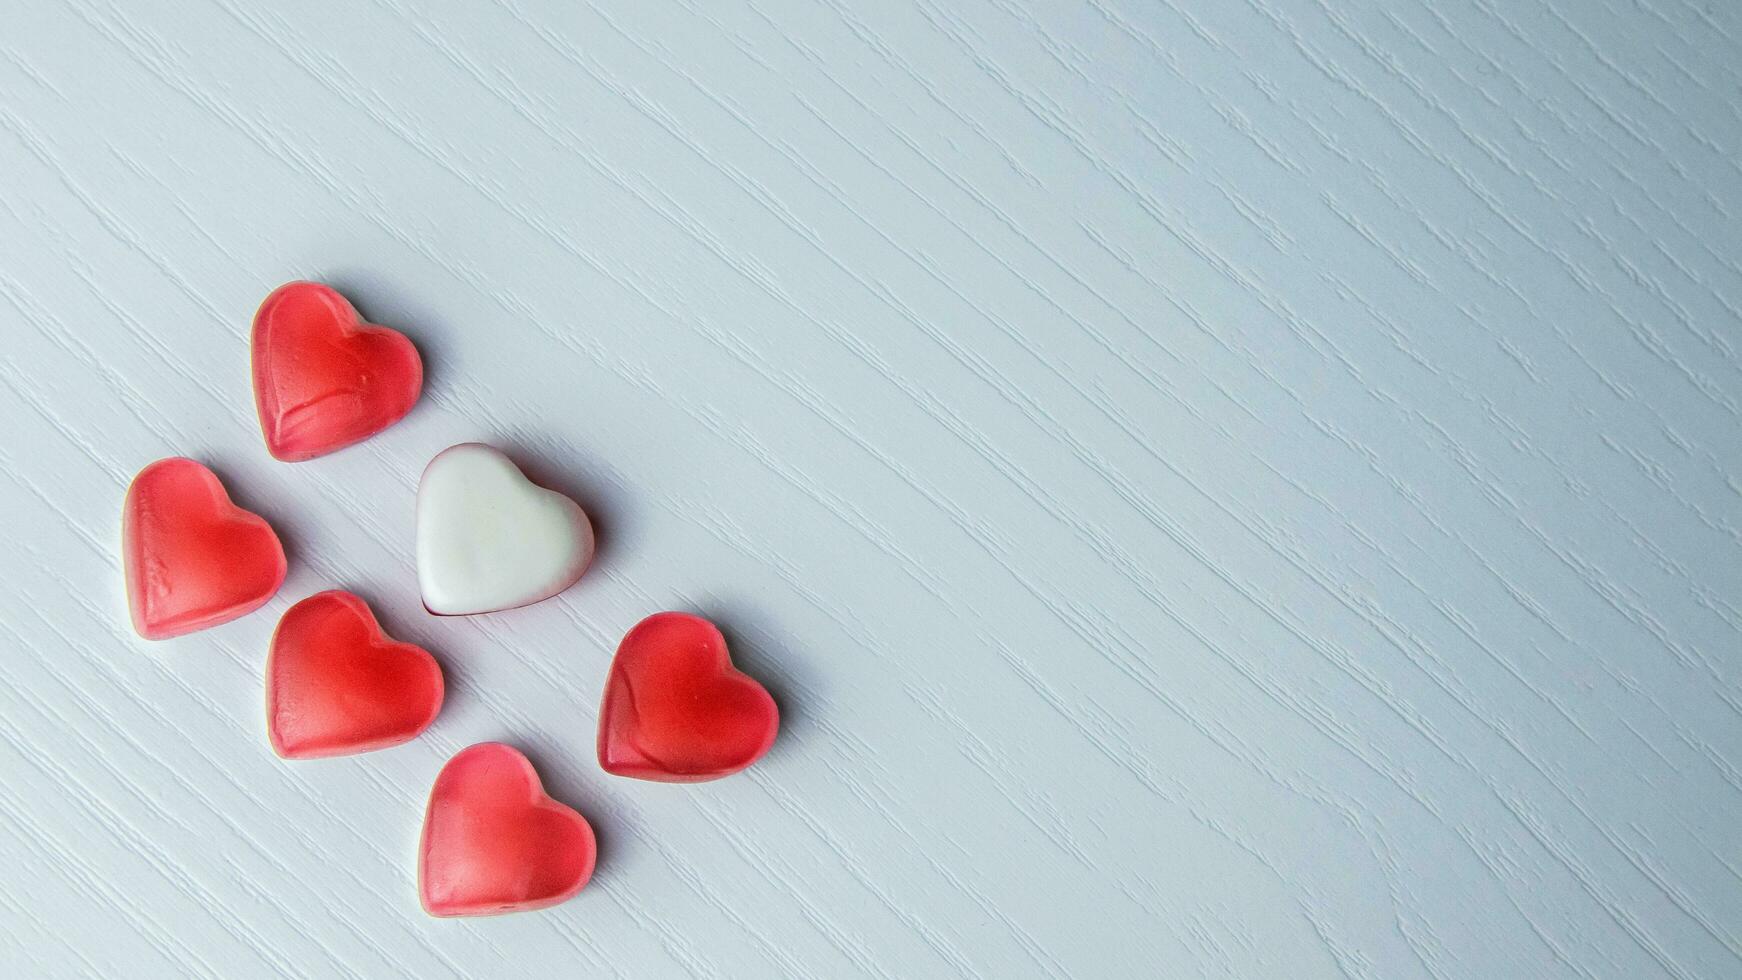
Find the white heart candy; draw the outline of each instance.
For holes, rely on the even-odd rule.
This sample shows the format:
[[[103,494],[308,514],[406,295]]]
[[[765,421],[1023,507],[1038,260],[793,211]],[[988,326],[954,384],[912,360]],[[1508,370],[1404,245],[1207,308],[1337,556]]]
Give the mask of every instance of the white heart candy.
[[[419,583],[425,607],[439,615],[467,615],[523,606],[554,596],[577,581],[594,555],[594,536],[590,521],[580,506],[567,496],[531,483],[507,456],[491,446],[467,442],[440,452],[426,467],[417,492],[416,549]]]

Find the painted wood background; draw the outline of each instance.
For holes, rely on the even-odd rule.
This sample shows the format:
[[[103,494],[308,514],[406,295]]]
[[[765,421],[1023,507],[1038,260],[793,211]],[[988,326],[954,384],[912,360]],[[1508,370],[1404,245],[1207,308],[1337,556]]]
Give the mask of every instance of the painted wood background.
[[[0,0],[0,971],[7,976],[369,977],[1738,977],[1742,959],[1742,5],[1728,0],[733,0],[726,2]],[[561,599],[505,615],[439,622],[420,611],[411,563],[413,488],[424,461],[451,442],[491,440],[594,510],[603,536],[599,565]],[[543,913],[461,922],[426,919],[414,898],[414,847],[424,794],[446,756],[484,738],[518,743],[601,834],[600,872],[578,900]],[[781,702],[787,724],[772,755],[749,774],[701,787],[665,787],[604,777],[590,756],[598,694],[617,637],[662,607],[708,613]],[[426,738],[363,758],[281,764],[263,739],[260,666],[275,618],[296,598],[336,585],[365,593],[393,632],[436,650],[450,675],[450,704]],[[296,466],[266,456],[250,408],[245,337],[254,305],[280,281],[320,277],[422,346],[431,385],[407,422],[357,449]],[[148,645],[126,629],[116,551],[122,489],[141,465],[171,453],[204,459],[288,538],[291,578],[267,610],[210,632]]]

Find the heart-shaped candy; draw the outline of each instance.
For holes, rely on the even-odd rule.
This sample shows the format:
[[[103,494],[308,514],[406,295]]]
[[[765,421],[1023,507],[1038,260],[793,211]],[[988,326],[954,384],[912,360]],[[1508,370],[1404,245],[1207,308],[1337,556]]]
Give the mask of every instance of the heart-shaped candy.
[[[252,337],[252,369],[257,411],[270,454],[283,461],[302,461],[326,454],[378,433],[407,415],[420,394],[423,377],[421,360],[413,344],[398,331],[362,322],[352,305],[330,287],[314,282],[291,282],[270,293],[255,315]]]
[[[458,753],[440,771],[431,792],[420,845],[419,884],[423,907],[432,915],[445,917],[488,915],[549,907],[574,896],[590,878],[596,858],[595,835],[581,814],[547,796],[530,761],[516,749],[500,743],[478,743]]]
[[[733,667],[722,633],[706,619],[683,613],[667,612],[652,615],[633,628],[621,642],[608,677],[601,709],[597,748],[601,767],[615,775],[667,782],[695,782],[723,777],[748,767],[767,752],[778,731],[778,711],[773,699],[762,685]]]
[[[270,743],[279,756],[296,760],[362,752],[400,744],[417,736],[434,720],[443,702],[444,682],[438,663],[424,648],[387,638],[366,603],[353,593],[335,590],[312,595],[291,607],[282,618],[273,637],[266,667],[267,726]]]
[[[417,497],[416,548],[419,582],[425,608],[437,615],[468,615],[527,605],[558,594],[578,580],[592,558],[594,547],[593,529],[583,509],[569,497],[531,483],[505,454],[482,443],[466,443],[444,450],[429,463],[421,479]]]
[[[259,608],[278,590],[287,572],[286,558],[278,537],[264,519],[233,504],[215,473],[194,460],[177,457],[156,461],[140,471],[127,490],[123,514],[123,567],[132,622],[139,636],[157,641],[227,622]]]

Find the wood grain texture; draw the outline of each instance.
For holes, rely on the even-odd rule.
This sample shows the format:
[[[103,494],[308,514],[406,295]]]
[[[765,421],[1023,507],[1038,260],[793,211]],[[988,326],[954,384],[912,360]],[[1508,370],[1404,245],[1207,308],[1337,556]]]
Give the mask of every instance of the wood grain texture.
[[[0,0],[0,527],[9,557],[0,595],[0,971],[8,976],[621,977],[1726,977],[1742,972],[1742,4],[1704,0],[965,0],[700,2]],[[421,801],[446,756],[484,738],[519,744],[601,835],[599,874],[578,900],[548,912],[461,923],[425,918],[412,883]],[[433,620],[418,608],[411,551],[416,474],[438,449],[490,440],[598,516],[599,564],[559,600],[481,619]],[[783,737],[749,774],[691,788],[605,777],[590,752],[607,658],[626,627],[661,607],[709,614],[783,706]],[[426,399],[401,426],[338,455],[290,466],[267,457],[250,411],[246,335],[253,308],[272,286],[319,277],[419,343],[430,367]],[[296,599],[335,586],[368,596],[393,634],[435,650],[450,675],[449,705],[424,739],[359,759],[283,764],[265,743],[260,669],[275,618]],[[148,646],[127,630],[117,556],[122,489],[143,463],[173,453],[203,459],[286,536],[291,578],[266,611],[206,633]]]

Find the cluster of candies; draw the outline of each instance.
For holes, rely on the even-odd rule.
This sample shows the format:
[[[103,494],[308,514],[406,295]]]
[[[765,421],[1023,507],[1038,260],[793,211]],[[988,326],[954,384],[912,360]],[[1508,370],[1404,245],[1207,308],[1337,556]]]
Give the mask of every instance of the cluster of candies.
[[[588,516],[571,498],[531,483],[504,453],[469,442],[445,450],[428,463],[417,492],[416,563],[423,604],[432,615],[468,615],[514,608],[555,596],[578,580],[593,557],[594,537]],[[595,864],[594,832],[576,811],[549,798],[527,757],[504,743],[481,743],[459,752],[438,773],[427,806],[419,850],[419,889],[424,909],[436,916],[484,915],[546,907],[568,899],[585,885]],[[716,779],[748,767],[769,749],[779,724],[775,704],[763,686],[733,668],[721,633],[704,618],[668,611],[645,618],[624,637],[607,676],[599,718],[597,755],[607,773],[675,783]],[[265,670],[267,736],[279,757],[304,759],[364,752],[407,742],[432,724],[445,697],[441,669],[427,650],[388,638],[361,597],[336,589],[307,597],[286,611],[272,638]],[[321,283],[295,282],[274,290],[256,313],[252,338],[253,382],[261,426],[271,455],[286,462],[312,459],[374,435],[404,417],[422,392],[422,363],[412,342],[396,331],[362,322],[345,298]],[[213,471],[189,458],[169,458],[145,466],[127,490],[123,516],[124,571],[133,626],[145,639],[162,640],[235,619],[261,607],[282,585],[288,565],[278,536],[263,518],[235,505]]]

